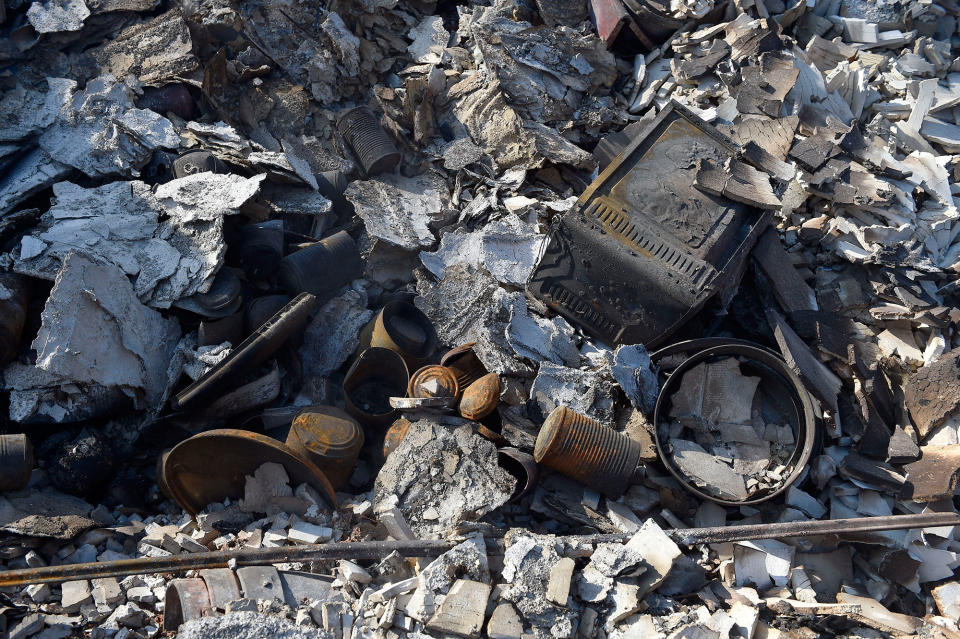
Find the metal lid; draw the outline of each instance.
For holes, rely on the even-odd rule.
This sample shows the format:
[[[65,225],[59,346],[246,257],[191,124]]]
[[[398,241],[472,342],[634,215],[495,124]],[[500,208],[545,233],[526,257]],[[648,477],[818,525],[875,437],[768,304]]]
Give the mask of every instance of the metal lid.
[[[303,410],[294,418],[288,439],[288,445],[295,445],[291,440],[296,439],[302,448],[315,455],[332,458],[349,456],[360,450],[364,442],[364,434],[357,421],[344,411],[332,406],[312,406]]]
[[[535,443],[534,454],[534,458],[538,463],[542,461],[558,436],[563,428],[567,426],[569,421],[568,414],[573,412],[565,406],[558,406],[548,415],[540,429]]]
[[[446,367],[437,365],[430,365],[417,370],[410,378],[407,391],[410,397],[456,397],[459,393],[459,386],[455,375],[452,370]]]

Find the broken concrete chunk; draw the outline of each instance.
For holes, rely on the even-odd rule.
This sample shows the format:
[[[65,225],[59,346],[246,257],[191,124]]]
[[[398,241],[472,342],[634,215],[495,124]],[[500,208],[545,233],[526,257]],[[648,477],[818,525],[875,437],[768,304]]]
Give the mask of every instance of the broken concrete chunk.
[[[652,413],[659,391],[659,384],[656,373],[646,350],[641,344],[631,346],[620,346],[615,350],[612,371],[613,376],[633,406],[648,415]]]
[[[626,544],[626,548],[639,554],[643,559],[646,569],[639,579],[640,590],[641,596],[657,588],[667,577],[681,553],[680,548],[666,534],[653,519],[647,519],[638,532],[634,534]]]
[[[673,439],[669,442],[674,464],[699,487],[710,490],[724,499],[743,500],[749,496],[744,476],[738,473],[730,466],[722,462],[714,455],[692,441]]]
[[[486,631],[487,636],[491,639],[520,639],[523,634],[523,625],[518,614],[512,605],[508,603],[501,603],[494,610],[487,624]]]
[[[352,182],[343,195],[354,205],[357,213],[363,220],[369,234],[406,250],[414,251],[433,246],[436,241],[430,225],[441,220],[443,214],[449,207],[449,192],[443,180],[430,172],[411,178],[391,174],[383,175],[369,180]]]
[[[594,371],[570,368],[546,361],[541,364],[536,378],[531,389],[531,398],[537,402],[543,415],[547,415],[558,406],[564,405],[576,412],[606,423],[613,422],[613,398],[607,376]]]
[[[166,369],[180,335],[178,323],[175,319],[166,320],[158,313],[141,304],[124,274],[115,266],[97,263],[80,253],[67,253],[42,315],[42,326],[32,346],[37,352],[37,368],[66,382],[85,386],[94,384],[107,388],[115,387],[133,395],[135,402],[154,408],[166,387]],[[90,327],[97,327],[97,331],[90,334]]]
[[[474,434],[467,421],[452,419],[450,426],[428,420],[420,420],[412,423],[400,445],[388,458],[377,477],[375,488],[375,506],[384,502],[393,494],[401,496],[398,506],[419,538],[435,536],[462,522],[476,520],[505,503],[512,495],[516,480],[498,465],[496,449],[490,442]],[[423,518],[422,513],[430,507],[436,511],[437,517],[431,521]]]
[[[574,560],[566,557],[559,560],[551,569],[547,589],[546,596],[547,600],[561,606],[566,606],[569,595],[571,582],[575,565]]]
[[[53,279],[66,255],[81,241],[85,253],[117,266],[134,279],[134,286],[140,301],[157,308],[167,308],[177,300],[207,291],[223,261],[226,251],[223,234],[224,216],[234,214],[257,194],[263,175],[252,178],[206,172],[195,174],[160,185],[154,194],[148,185],[138,181],[114,182],[90,189],[66,182],[54,185],[55,203],[43,216],[33,239],[45,243],[45,247],[33,246],[16,261],[16,271],[45,279]]]
[[[39,144],[53,159],[81,170],[90,177],[104,177],[112,175],[131,175],[148,162],[154,148],[178,148],[180,139],[171,122],[155,112],[134,108],[132,89],[108,75],[90,80],[82,91],[76,92],[62,108],[55,121],[39,138]]]
[[[794,548],[776,540],[756,540],[758,541],[739,542],[734,545],[734,567],[737,586],[752,585],[759,589],[767,589],[774,585],[783,586],[789,581],[794,555]]]
[[[46,0],[33,2],[26,13],[29,22],[38,33],[52,33],[78,31],[83,27],[84,20],[89,17],[91,12],[83,0]]]

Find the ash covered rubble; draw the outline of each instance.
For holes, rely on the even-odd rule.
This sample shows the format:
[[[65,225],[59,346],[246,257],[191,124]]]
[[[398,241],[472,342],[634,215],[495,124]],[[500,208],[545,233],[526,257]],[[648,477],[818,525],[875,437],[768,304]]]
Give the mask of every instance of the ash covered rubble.
[[[955,188],[960,142],[957,4],[834,0],[552,0],[470,3],[382,0],[320,3],[126,0],[0,0],[0,352],[4,396],[0,441],[0,633],[13,638],[260,637],[719,638],[960,636],[959,519],[960,415],[956,277],[960,255]]]

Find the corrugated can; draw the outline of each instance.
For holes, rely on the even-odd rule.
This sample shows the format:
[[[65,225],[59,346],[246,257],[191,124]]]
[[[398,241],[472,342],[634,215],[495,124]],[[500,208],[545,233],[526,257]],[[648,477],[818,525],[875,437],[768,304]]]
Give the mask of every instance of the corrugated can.
[[[400,163],[401,155],[389,134],[385,131],[376,115],[367,106],[360,106],[349,111],[341,117],[337,125],[338,131],[354,151],[368,177],[391,171]]]
[[[631,483],[639,463],[641,451],[640,445],[630,438],[594,420],[579,414],[564,406],[559,406],[550,413],[540,430],[535,445],[534,460],[607,495],[615,497],[623,493]]]
[[[459,387],[456,378],[451,370],[445,367],[437,365],[431,365],[421,368],[411,375],[407,389],[408,396],[416,398],[441,397],[456,397],[459,393]]]
[[[459,411],[462,417],[473,420],[480,420],[494,412],[499,404],[501,389],[499,376],[495,373],[488,373],[468,386],[463,392],[459,405]]]
[[[345,485],[351,476],[364,441],[364,433],[357,421],[341,409],[331,406],[312,406],[301,411],[294,419],[286,440],[287,445],[303,454],[322,470],[335,489]]]
[[[453,370],[461,389],[465,390],[469,386],[487,373],[485,368],[473,349],[475,342],[470,342],[447,351],[441,359],[440,364]]]
[[[330,299],[345,285],[361,276],[363,267],[361,256],[352,238],[343,230],[316,243],[289,254],[281,260],[279,270],[279,282],[291,294],[307,292],[317,297],[318,303],[322,305]]]
[[[13,273],[0,273],[0,366],[4,366],[12,361],[17,355],[27,310],[29,285],[28,280],[25,276]]]
[[[435,350],[438,341],[434,326],[427,316],[411,303],[402,301],[391,301],[360,331],[360,343],[356,352],[372,347],[386,348],[400,354],[410,370],[425,363]]]
[[[33,447],[25,434],[10,434],[8,435],[0,435],[0,492],[21,490],[26,487],[29,482],[34,463]]]

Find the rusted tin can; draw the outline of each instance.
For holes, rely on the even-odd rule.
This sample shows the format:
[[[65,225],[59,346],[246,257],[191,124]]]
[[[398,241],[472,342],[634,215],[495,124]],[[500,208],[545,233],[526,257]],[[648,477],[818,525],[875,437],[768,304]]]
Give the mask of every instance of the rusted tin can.
[[[344,379],[343,385],[345,400],[345,407],[348,413],[362,423],[370,425],[386,425],[398,417],[399,412],[390,406],[389,397],[403,395],[406,391],[409,380],[408,368],[400,355],[388,348],[372,347],[361,352],[350,367]]]
[[[360,106],[349,111],[341,117],[337,125],[338,131],[352,148],[368,177],[395,170],[401,159],[401,155],[390,136],[381,125],[378,118],[371,109],[365,106]]]
[[[199,618],[211,612],[211,606],[208,588],[203,579],[199,578],[173,579],[167,586],[164,601],[165,601],[163,625],[165,631],[175,631],[185,622]]]
[[[306,292],[313,294],[321,305],[333,297],[340,288],[362,275],[362,259],[354,241],[344,230],[288,255],[281,260],[279,270],[279,282],[291,294]]]
[[[383,308],[361,331],[358,352],[371,347],[386,348],[398,353],[402,357],[409,368],[420,367],[433,354],[437,344],[437,335],[432,323],[426,315],[411,303],[402,301],[393,301],[386,304]]]
[[[26,487],[29,482],[34,463],[33,447],[25,434],[0,435],[0,492],[21,490]]]
[[[540,430],[535,444],[534,455],[535,461],[572,478],[607,495],[615,497],[623,493],[631,483],[639,463],[641,451],[640,445],[630,438],[594,420],[579,414],[564,406],[559,406],[550,413]]]
[[[25,276],[13,273],[0,273],[0,366],[4,366],[12,361],[16,356],[19,349],[20,340],[25,322],[28,303],[29,281]]]
[[[412,422],[404,418],[400,418],[395,421],[385,433],[383,447],[383,454],[384,458],[388,457],[400,444],[406,436]]]
[[[410,376],[407,391],[408,396],[416,398],[447,397],[455,398],[459,393],[459,387],[455,376],[451,370],[445,367],[437,365],[430,365],[419,369]]]
[[[142,95],[136,102],[138,108],[152,110],[161,115],[166,116],[169,111],[186,121],[192,119],[195,109],[195,102],[186,85],[182,84],[169,84],[161,87],[144,87]]]
[[[462,417],[476,421],[484,418],[491,414],[499,406],[501,389],[499,376],[495,373],[488,373],[468,386],[463,392],[459,405],[459,411]]]
[[[469,386],[487,373],[486,369],[473,350],[474,342],[470,342],[447,351],[441,359],[440,363],[454,371],[461,389],[464,390]]]
[[[335,489],[345,485],[351,476],[364,441],[364,433],[357,421],[341,409],[331,406],[312,406],[301,411],[294,419],[285,443],[295,450],[303,454],[322,470]]]

